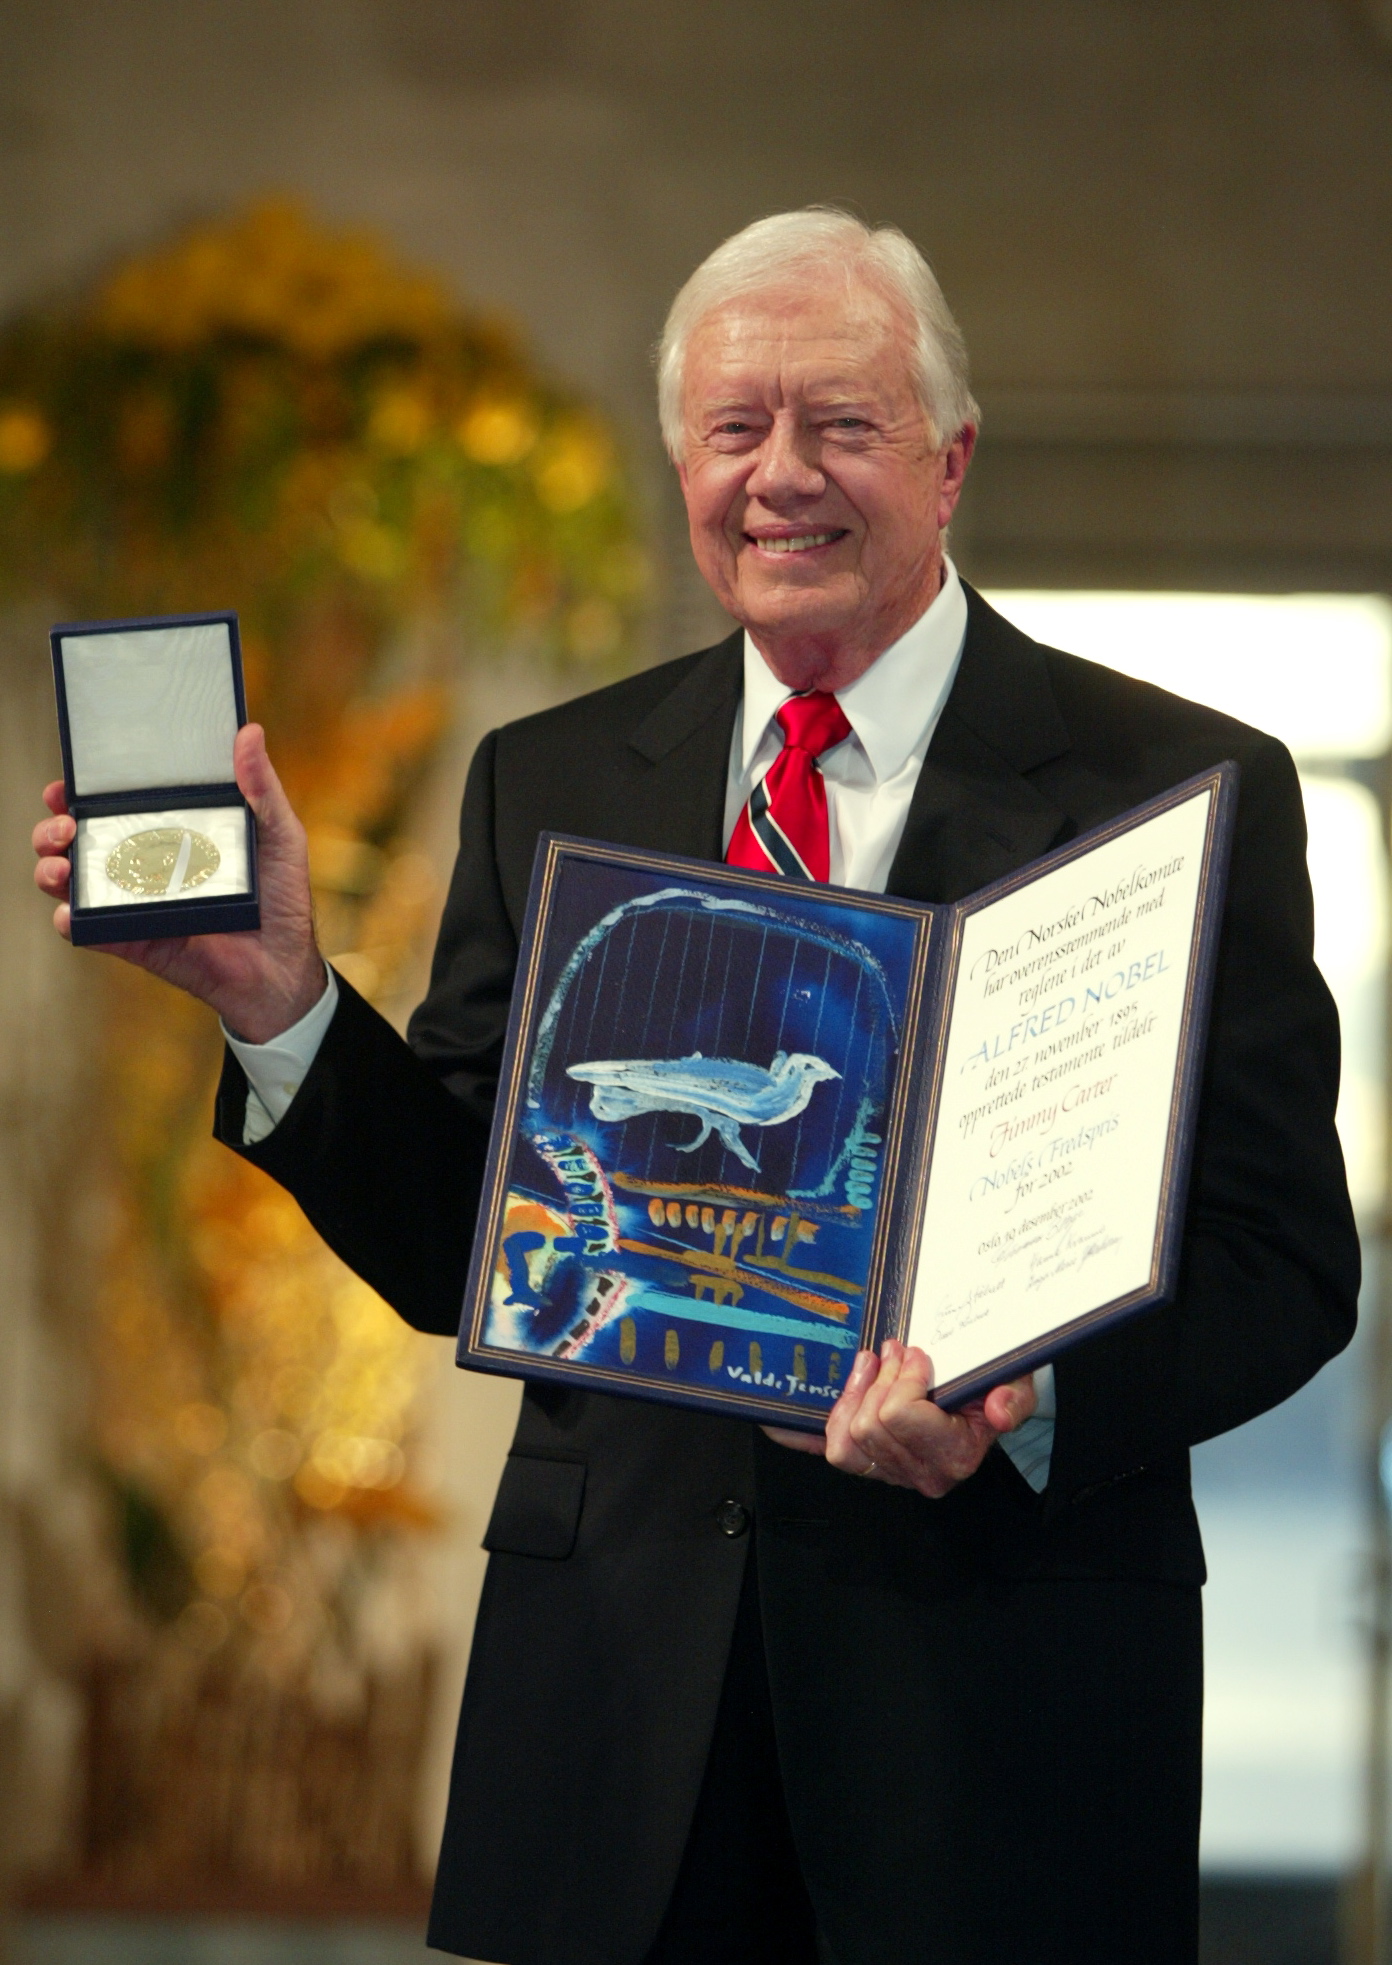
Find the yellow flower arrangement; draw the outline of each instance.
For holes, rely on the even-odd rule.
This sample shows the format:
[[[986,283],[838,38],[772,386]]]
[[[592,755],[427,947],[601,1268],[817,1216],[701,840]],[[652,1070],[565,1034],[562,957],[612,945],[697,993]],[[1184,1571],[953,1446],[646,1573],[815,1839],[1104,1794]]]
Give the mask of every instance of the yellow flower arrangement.
[[[94,318],[110,338],[168,350],[191,349],[228,334],[274,342],[315,361],[329,361],[386,338],[417,344],[448,333],[457,316],[440,281],[392,263],[371,235],[333,234],[311,223],[296,202],[268,199],[231,222],[191,232],[167,251],[131,262],[113,276],[99,297]]]
[[[249,696],[307,828],[325,948],[368,996],[389,997],[440,906],[433,870],[406,836],[410,799],[451,717],[450,642],[485,647],[523,633],[539,659],[615,673],[630,655],[646,570],[613,441],[596,412],[536,376],[507,332],[461,311],[438,280],[399,265],[370,238],[322,229],[292,204],[270,201],[121,266],[86,300],[62,313],[31,313],[0,331],[0,598],[55,593],[70,616],[111,616],[235,606],[241,614]],[[98,1320],[100,1450],[125,1512],[132,1591],[165,1641],[200,1655],[255,1655],[266,1669],[294,1676],[327,1645],[352,1650],[350,1592],[315,1556],[316,1525],[337,1521],[366,1553],[381,1537],[428,1527],[433,1515],[412,1481],[412,1409],[423,1357],[419,1340],[323,1247],[287,1196],[205,1138],[220,1045],[212,1018],[138,974],[111,965],[105,1099],[117,1228]]]
[[[0,473],[21,476],[27,474],[43,462],[51,446],[52,434],[44,417],[36,409],[21,404],[8,406],[0,411]]]

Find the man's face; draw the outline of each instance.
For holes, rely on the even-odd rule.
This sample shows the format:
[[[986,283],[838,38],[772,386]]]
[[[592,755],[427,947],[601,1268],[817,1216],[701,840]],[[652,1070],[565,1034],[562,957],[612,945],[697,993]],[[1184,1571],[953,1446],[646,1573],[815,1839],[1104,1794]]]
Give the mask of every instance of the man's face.
[[[776,674],[793,686],[843,687],[866,669],[929,606],[942,580],[941,537],[957,501],[975,431],[940,450],[912,381],[909,328],[879,295],[835,280],[825,288],[801,281],[732,303],[700,321],[687,348],[684,400],[685,455],[679,470],[697,565],[725,609],[746,627]]]

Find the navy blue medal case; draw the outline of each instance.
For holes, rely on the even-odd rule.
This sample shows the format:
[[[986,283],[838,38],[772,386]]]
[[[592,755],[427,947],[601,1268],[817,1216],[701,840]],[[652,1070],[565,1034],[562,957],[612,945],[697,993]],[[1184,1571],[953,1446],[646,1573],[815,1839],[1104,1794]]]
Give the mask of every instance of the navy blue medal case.
[[[60,624],[50,634],[67,804],[80,829],[72,847],[71,939],[80,945],[254,930],[260,925],[255,821],[234,780],[232,756],[236,732],[247,720],[238,621],[233,611],[205,614]],[[197,841],[200,863],[178,893],[131,892],[111,871],[122,843],[157,828],[162,820],[167,831]]]

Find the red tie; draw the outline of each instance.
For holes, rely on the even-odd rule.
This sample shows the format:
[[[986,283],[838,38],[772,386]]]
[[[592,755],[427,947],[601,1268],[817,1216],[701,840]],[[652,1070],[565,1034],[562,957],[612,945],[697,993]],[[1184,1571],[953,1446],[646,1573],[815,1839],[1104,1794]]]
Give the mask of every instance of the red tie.
[[[825,784],[816,760],[851,734],[851,725],[835,696],[818,691],[790,697],[776,713],[785,744],[741,812],[727,849],[726,862],[762,872],[772,870],[790,878],[826,882],[830,879],[829,823]]]

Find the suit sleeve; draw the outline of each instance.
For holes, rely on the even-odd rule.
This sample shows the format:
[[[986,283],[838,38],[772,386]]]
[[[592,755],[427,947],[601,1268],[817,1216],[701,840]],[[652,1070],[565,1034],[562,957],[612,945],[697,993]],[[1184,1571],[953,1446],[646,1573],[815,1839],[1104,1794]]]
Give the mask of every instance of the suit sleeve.
[[[1057,1422],[1048,1500],[1051,1509],[1252,1418],[1288,1397],[1349,1341],[1356,1317],[1359,1251],[1334,1121],[1339,1075],[1339,1030],[1334,1004],[1313,960],[1313,910],[1305,859],[1306,834],[1298,781],[1287,751],[1270,740],[1244,763],[1190,1187],[1180,1282],[1173,1304],[1131,1319],[1065,1353],[1056,1364]]]
[[[215,1134],[289,1190],[330,1247],[419,1330],[453,1336],[458,1324],[487,1154],[488,1139],[517,953],[517,938],[501,895],[493,852],[495,737],[480,744],[470,771],[461,818],[461,842],[427,994],[404,1039],[340,977],[340,1002],[313,1064],[283,1120],[264,1141],[248,1147],[242,1140],[247,1084],[237,1060],[228,1051],[217,1099]]]

